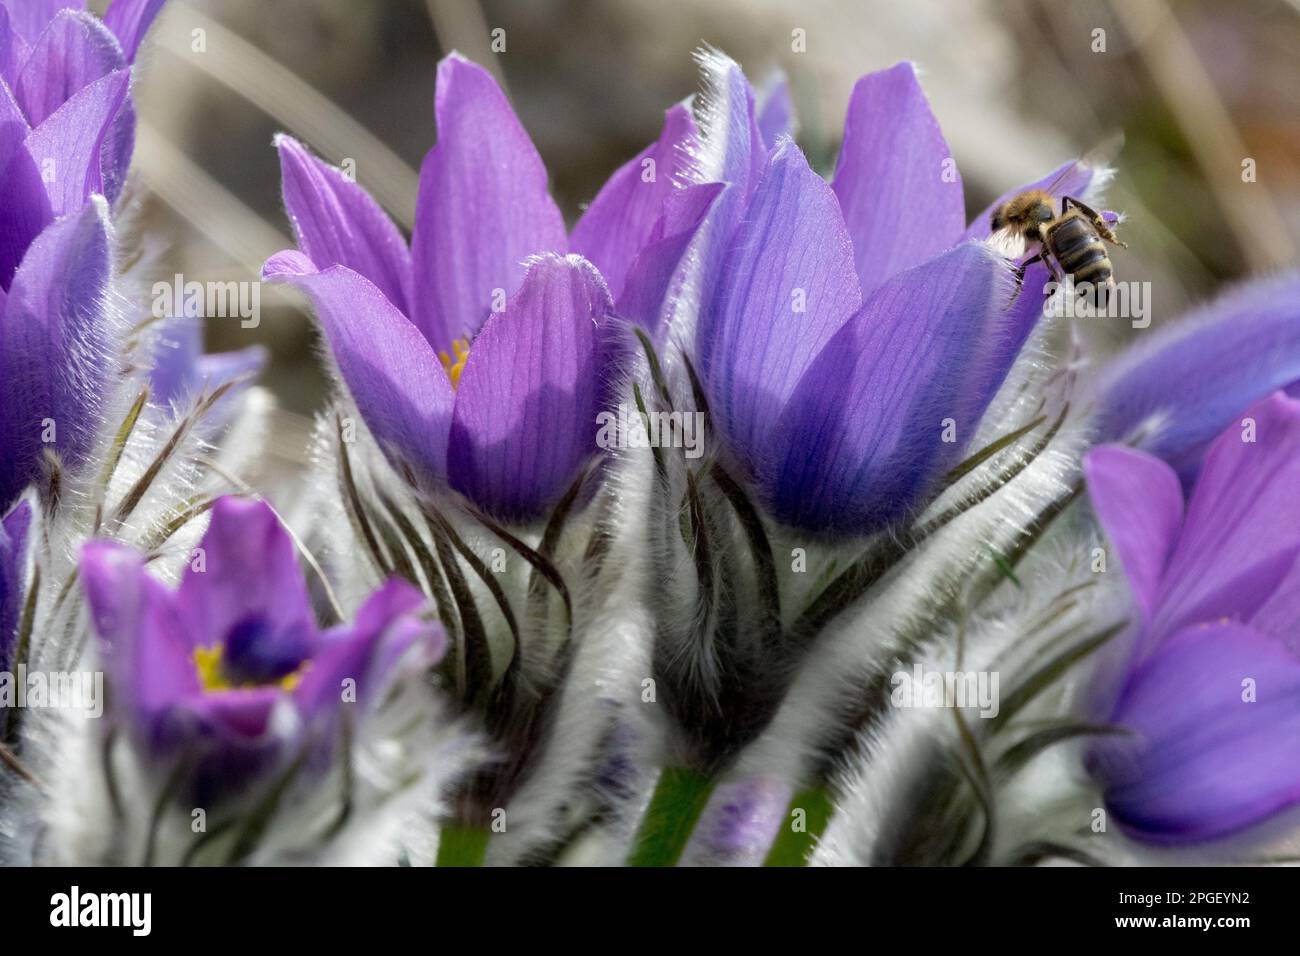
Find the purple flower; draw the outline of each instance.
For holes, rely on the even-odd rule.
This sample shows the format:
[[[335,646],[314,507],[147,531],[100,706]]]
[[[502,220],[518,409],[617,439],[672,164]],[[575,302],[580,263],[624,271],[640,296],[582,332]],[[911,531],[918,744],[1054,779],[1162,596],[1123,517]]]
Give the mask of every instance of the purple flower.
[[[7,292],[0,289],[0,436],[0,509],[9,506],[29,483],[40,480],[47,453],[54,452],[68,468],[80,465],[91,451],[111,370],[116,335],[106,315],[106,296],[111,275],[110,243],[106,209],[101,199],[87,204],[78,212],[47,227],[28,248]]]
[[[301,251],[280,253],[266,263],[264,277],[291,282],[310,296],[337,368],[371,431],[390,458],[429,488],[448,483],[489,512],[506,520],[531,520],[559,498],[595,448],[596,421],[613,355],[607,320],[632,271],[638,278],[628,294],[644,303],[656,269],[652,264],[633,269],[643,248],[663,257],[665,246],[685,248],[680,234],[703,215],[689,200],[699,193],[678,187],[694,125],[683,106],[668,111],[662,138],[614,174],[567,239],[559,211],[547,193],[546,174],[540,158],[501,90],[485,70],[453,54],[439,64],[435,108],[439,139],[422,165],[415,227],[410,246],[372,198],[339,170],[324,164],[287,136],[278,138],[285,203]],[[681,195],[689,201],[666,211],[665,201]]]
[[[201,318],[187,315],[165,319],[155,346],[153,366],[150,371],[151,400],[160,405],[180,405],[203,391],[210,392],[228,382],[262,372],[268,359],[266,348],[256,345],[235,351],[207,354],[202,352],[203,326]],[[217,413],[207,421],[218,424],[226,415]],[[230,394],[218,403],[229,409]]]
[[[122,188],[133,147],[135,119],[128,95],[131,62],[145,30],[160,8],[163,0],[114,0],[103,21],[72,4],[48,0],[4,0],[0,5],[0,188],[6,199],[0,207],[0,287],[7,290],[28,246],[48,223],[77,211],[91,194],[101,194],[114,201]]]
[[[878,530],[920,500],[936,477],[954,463],[1041,313],[1042,296],[1024,293],[1009,309],[1013,278],[1008,264],[979,240],[990,233],[987,212],[967,226],[960,177],[909,62],[859,79],[850,100],[842,148],[833,181],[827,185],[788,138],[768,150],[755,111],[753,93],[735,63],[712,62],[716,87],[703,140],[725,143],[715,175],[728,184],[709,212],[699,241],[703,294],[693,348],[715,424],[780,521],[814,532],[858,533]],[[1058,186],[1076,193],[1086,186],[1092,173],[1079,164]],[[1026,278],[1026,287],[1041,289],[1046,273],[1035,266]],[[955,428],[957,440],[943,441],[944,428]]]
[[[84,547],[79,569],[93,621],[113,683],[115,701],[144,751],[165,762],[183,755],[199,760],[195,787],[209,795],[238,783],[280,757],[296,755],[295,743],[316,742],[351,701],[365,705],[398,659],[417,644],[430,665],[441,656],[446,642],[441,627],[416,617],[425,599],[406,583],[392,579],[369,597],[352,622],[321,631],[317,625],[291,540],[266,504],[224,497],[213,508],[211,523],[176,591],[146,573],[143,555],[110,541],[94,541]]]
[[[1088,453],[1084,466],[1093,506],[1121,560],[1139,611],[1141,628],[1110,720],[1134,730],[1136,738],[1093,748],[1089,768],[1104,788],[1106,804],[1133,837],[1162,844],[1215,838],[1262,821],[1300,801],[1300,507],[1300,403],[1277,393],[1256,404],[1212,443],[1186,506],[1178,477],[1168,464],[1144,452],[1111,444]]]
[[[1173,465],[1185,481],[1192,477],[1207,446],[1241,409],[1270,392],[1300,382],[1300,273],[1294,272],[1244,284],[1189,315],[1160,327],[1104,368],[1093,387],[1099,439],[1135,443]]]
[[[31,516],[31,506],[23,500],[0,521],[0,672],[12,671],[17,630],[25,597],[26,558]]]

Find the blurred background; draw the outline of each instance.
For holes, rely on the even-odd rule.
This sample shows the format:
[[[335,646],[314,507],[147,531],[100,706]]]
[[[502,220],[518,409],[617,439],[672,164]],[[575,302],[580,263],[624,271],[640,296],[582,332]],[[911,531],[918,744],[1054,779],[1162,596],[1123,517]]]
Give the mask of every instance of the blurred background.
[[[253,280],[266,256],[292,244],[280,200],[274,132],[287,129],[332,162],[354,159],[358,178],[409,233],[419,164],[434,140],[433,92],[436,61],[452,48],[496,71],[551,173],[554,196],[571,223],[610,173],[657,136],[664,109],[698,89],[691,51],[706,41],[736,57],[756,83],[778,68],[787,74],[801,122],[798,141],[815,165],[832,170],[848,95],[858,75],[913,59],[964,178],[969,216],[1000,194],[1122,132],[1124,144],[1105,205],[1128,215],[1122,233],[1131,248],[1114,253],[1118,276],[1152,281],[1154,322],[1169,321],[1228,281],[1296,263],[1300,238],[1300,0],[527,0],[171,0],[154,30],[136,90],[140,127],[135,161],[142,223],[165,241],[157,278]],[[260,327],[244,330],[235,319],[208,323],[209,351],[263,343],[273,356],[265,382],[279,399],[273,451],[289,465],[304,454],[312,416],[327,394],[300,299],[266,286]],[[505,53],[491,52],[492,30],[504,30]],[[1116,324],[1110,348],[1132,332]]]

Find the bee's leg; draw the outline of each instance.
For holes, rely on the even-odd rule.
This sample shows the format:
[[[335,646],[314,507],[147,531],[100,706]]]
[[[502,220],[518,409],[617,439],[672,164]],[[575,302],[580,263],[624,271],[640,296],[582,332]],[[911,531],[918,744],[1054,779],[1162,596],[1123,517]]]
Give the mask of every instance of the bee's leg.
[[[1113,244],[1127,248],[1127,244],[1119,239],[1105,220],[1098,212],[1074,197],[1065,196],[1062,201],[1063,210],[1068,208],[1067,204],[1072,204],[1088,217],[1103,239]]]
[[[1041,261],[1046,262],[1044,253],[1041,249],[1038,253],[1022,262],[1017,268],[1015,272],[1016,289],[1008,304],[1008,308],[1015,303],[1023,289],[1024,280],[1028,267],[1033,264]],[[1049,263],[1048,267],[1051,268]]]

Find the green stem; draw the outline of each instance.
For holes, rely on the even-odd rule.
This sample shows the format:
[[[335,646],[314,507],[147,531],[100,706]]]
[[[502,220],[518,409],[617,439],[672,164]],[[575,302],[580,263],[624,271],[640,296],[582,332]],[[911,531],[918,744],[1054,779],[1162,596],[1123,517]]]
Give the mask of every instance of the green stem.
[[[641,823],[628,864],[641,867],[670,867],[676,864],[712,792],[715,780],[690,769],[669,767],[662,770],[656,787]]]
[[[487,827],[453,824],[443,827],[441,831],[436,862],[436,867],[477,867],[482,866],[491,832]]]
[[[833,807],[829,795],[822,788],[812,788],[797,792],[792,799],[786,815],[786,823],[781,827],[764,863],[764,867],[801,867],[806,865],[814,843],[826,829],[833,811]]]

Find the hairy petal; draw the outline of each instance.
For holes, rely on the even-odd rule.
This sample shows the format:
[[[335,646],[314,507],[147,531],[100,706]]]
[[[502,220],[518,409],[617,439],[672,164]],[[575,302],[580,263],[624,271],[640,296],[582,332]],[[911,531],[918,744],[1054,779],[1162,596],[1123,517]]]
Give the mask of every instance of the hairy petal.
[[[368,280],[342,265],[318,272],[305,255],[288,250],[270,258],[263,268],[264,279],[288,281],[311,297],[321,329],[340,374],[368,426],[386,455],[400,468],[409,467],[421,481],[434,488],[445,482],[448,433],[452,416],[453,394],[450,382],[435,353],[419,330]]]
[[[597,415],[605,389],[607,319],[613,309],[608,292],[596,268],[580,257],[547,255],[532,261],[520,291],[507,303],[506,312],[492,315],[474,342],[458,386],[448,454],[448,469],[452,485],[487,511],[505,520],[528,520],[538,516],[564,493],[585,460],[596,450]]]

